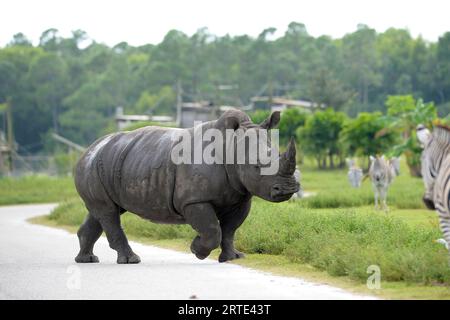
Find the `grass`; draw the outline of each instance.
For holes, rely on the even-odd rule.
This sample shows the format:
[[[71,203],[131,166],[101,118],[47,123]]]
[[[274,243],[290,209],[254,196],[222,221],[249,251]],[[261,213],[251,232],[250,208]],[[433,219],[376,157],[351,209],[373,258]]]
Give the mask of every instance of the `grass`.
[[[447,253],[443,247],[432,242],[440,236],[436,218],[426,210],[393,210],[388,214],[375,211],[370,207],[334,209],[313,209],[304,207],[301,202],[289,202],[282,205],[270,203],[256,199],[249,217],[238,231],[236,238],[236,247],[252,256],[276,256],[291,269],[296,265],[302,266],[308,265],[333,277],[346,277],[359,287],[367,280],[367,266],[378,265],[382,273],[382,279],[390,286],[397,282],[409,286],[446,286],[450,284],[450,272]],[[158,241],[176,240],[187,245],[196,233],[187,225],[160,225],[145,221],[132,214],[126,213],[122,220],[125,231],[128,235],[139,240]],[[60,205],[48,218],[54,225],[77,226],[83,222],[86,211],[80,201],[73,200]]]
[[[312,208],[331,208],[354,207],[369,205],[373,205],[374,201],[372,186],[369,178],[362,183],[362,187],[357,189],[351,187],[347,179],[347,170],[334,170],[320,171],[313,167],[308,163],[301,167],[302,175],[302,183],[306,190],[319,193],[315,196],[304,200],[305,206]],[[389,189],[388,196],[388,204],[400,209],[426,209],[422,202],[422,197],[424,190],[422,178],[414,178],[410,176],[404,163],[402,163],[401,172],[400,176],[396,177]]]
[[[40,176],[36,175],[17,178],[12,177],[4,178],[0,178],[0,205],[36,203],[42,203],[59,202],[71,198],[76,197],[77,194],[71,177],[58,177]]]
[[[299,203],[286,203],[287,209],[275,211],[277,204],[269,204],[261,200],[256,200],[251,215],[239,231],[237,237],[237,247],[247,253],[246,259],[233,261],[237,264],[281,275],[299,277],[312,281],[340,287],[353,292],[378,296],[382,298],[401,299],[450,299],[450,288],[442,282],[414,277],[409,279],[397,278],[386,272],[391,269],[392,263],[387,266],[381,265],[382,279],[381,290],[368,290],[365,284],[368,275],[366,271],[367,266],[361,265],[356,277],[343,273],[330,272],[325,268],[308,263],[298,258],[303,256],[302,250],[297,251],[298,239],[294,237],[299,223],[310,218],[292,210],[294,208],[299,207]],[[414,260],[410,255],[417,257],[426,269],[428,260],[420,255],[416,256],[412,243],[416,242],[416,247],[430,247],[432,254],[438,260],[443,275],[447,274],[446,253],[445,249],[433,243],[435,228],[427,211],[415,210],[408,216],[405,210],[393,210],[388,216],[370,210],[364,213],[373,215],[369,219],[391,222],[390,227],[402,232],[395,227],[398,224],[412,232],[418,225],[430,229],[421,236],[425,237],[416,241],[407,241],[411,234],[398,235],[397,243],[392,244],[392,249],[386,260],[394,254],[396,245],[406,238],[409,254],[403,252],[396,260]],[[124,229],[130,239],[144,243],[189,252],[189,244],[195,234],[189,226],[178,226],[158,225],[141,219],[127,212],[123,217]],[[62,228],[74,233],[85,216],[85,210],[80,201],[72,200],[61,205],[49,216],[36,218],[34,222]],[[348,254],[356,248],[348,246],[342,251],[333,249],[342,247],[349,237],[341,234],[335,247],[331,242],[317,253],[319,261],[338,261],[331,265],[333,271],[341,263],[356,261],[363,261],[370,256],[365,254],[360,258],[355,254]],[[341,221],[338,229],[338,234],[346,230],[358,230],[364,234],[364,228],[357,224],[352,225]],[[306,214],[334,215],[336,210],[332,209],[314,210]],[[318,217],[309,222],[302,230],[309,230],[313,226],[320,232],[316,222],[321,221],[323,217]],[[265,218],[260,216],[261,212],[276,222],[260,227]],[[374,242],[375,247],[389,245],[388,238],[380,243]],[[418,274],[421,270],[411,264],[412,269],[411,274]],[[378,224],[371,231],[376,234],[382,226]],[[310,246],[318,237],[314,237],[304,246]],[[219,250],[212,252],[212,258],[218,258]],[[352,221],[358,213],[349,213],[349,217]],[[330,224],[324,223],[322,230],[329,228]],[[337,215],[328,221],[340,220]],[[375,264],[381,262],[372,260],[366,263]],[[346,255],[356,257],[352,259],[345,259]],[[364,217],[358,221],[367,222]],[[276,243],[287,242],[285,246]],[[275,226],[275,230],[266,231]],[[345,213],[337,212],[338,216]],[[333,253],[330,258],[327,253]],[[380,234],[374,239],[379,239]],[[259,233],[259,237],[253,236]]]

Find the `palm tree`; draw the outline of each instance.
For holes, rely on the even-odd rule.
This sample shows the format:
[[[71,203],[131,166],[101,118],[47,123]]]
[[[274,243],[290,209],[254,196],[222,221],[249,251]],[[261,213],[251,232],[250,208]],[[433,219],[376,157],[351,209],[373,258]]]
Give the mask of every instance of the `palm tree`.
[[[415,134],[417,125],[422,124],[431,128],[435,119],[437,119],[437,110],[433,103],[424,103],[422,99],[418,99],[416,103],[412,95],[406,96],[389,96],[386,103],[388,110],[387,116],[383,117],[385,128],[376,135],[381,136],[388,132],[395,131],[402,135],[402,143],[394,146],[389,154],[392,156],[400,156],[404,153],[411,176],[421,177],[421,171],[420,158],[422,150]]]

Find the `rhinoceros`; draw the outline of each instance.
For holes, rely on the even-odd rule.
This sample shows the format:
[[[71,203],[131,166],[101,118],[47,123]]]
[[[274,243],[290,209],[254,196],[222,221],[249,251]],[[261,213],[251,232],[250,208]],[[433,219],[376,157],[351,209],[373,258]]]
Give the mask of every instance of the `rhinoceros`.
[[[81,157],[75,168],[75,182],[76,188],[88,211],[86,218],[77,233],[81,250],[74,260],[79,263],[88,263],[99,262],[98,258],[93,252],[94,245],[104,230],[111,249],[118,251],[117,264],[140,263],[140,257],[134,253],[121,226],[120,215],[127,211],[156,223],[171,224],[189,224],[198,234],[191,243],[191,251],[200,259],[205,259],[216,247],[221,247],[219,262],[240,258],[245,255],[234,248],[234,234],[244,221],[250,210],[252,197],[256,196],[272,202],[279,202],[287,200],[299,189],[299,184],[294,178],[296,149],[295,143],[291,140],[286,152],[279,156],[279,166],[277,172],[271,175],[262,175],[259,163],[251,165],[248,161],[241,164],[218,163],[208,164],[175,164],[170,155],[181,132],[194,136],[194,128],[184,129],[149,126],[132,131],[110,134],[95,141]],[[244,112],[236,109],[225,111],[217,120],[202,123],[203,129],[213,128],[223,132],[227,130],[268,130],[276,127],[280,119],[280,112],[274,112],[260,124],[254,124]],[[230,152],[230,148],[236,149],[236,142],[226,147],[224,141],[224,152]]]

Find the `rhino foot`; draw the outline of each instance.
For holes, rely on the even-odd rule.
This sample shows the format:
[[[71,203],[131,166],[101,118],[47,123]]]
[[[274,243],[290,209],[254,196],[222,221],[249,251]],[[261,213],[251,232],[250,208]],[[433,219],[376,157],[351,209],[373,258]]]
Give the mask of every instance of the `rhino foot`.
[[[95,255],[91,254],[87,254],[81,255],[83,254],[78,254],[75,259],[76,262],[79,263],[97,263],[99,262],[99,258]]]
[[[223,262],[230,261],[236,259],[244,258],[245,256],[245,254],[235,249],[228,251],[222,251],[220,255],[219,256],[218,261],[222,263]]]
[[[190,248],[192,253],[199,259],[202,260],[206,259],[209,255],[211,251],[211,250],[202,246],[200,242],[200,238],[198,235],[193,241]]]
[[[137,254],[133,253],[129,254],[131,255],[119,255],[117,259],[117,263],[120,264],[136,264],[141,262],[140,258]]]
[[[199,252],[199,250],[198,252],[192,244],[191,246],[191,251],[198,259],[202,260],[206,259],[209,255],[209,252],[208,254]]]

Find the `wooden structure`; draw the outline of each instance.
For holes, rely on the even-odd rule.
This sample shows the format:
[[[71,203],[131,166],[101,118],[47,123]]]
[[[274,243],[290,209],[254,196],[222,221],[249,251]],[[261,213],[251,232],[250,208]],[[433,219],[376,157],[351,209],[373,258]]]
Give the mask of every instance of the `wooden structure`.
[[[11,154],[11,150],[3,132],[1,130],[0,132],[0,176],[2,176],[6,174],[10,171],[10,164]]]
[[[274,111],[281,111],[287,108],[292,107],[298,107],[310,110],[312,110],[319,107],[319,105],[313,102],[307,100],[289,99],[291,98],[280,97],[256,96],[251,99],[252,109],[266,109]]]
[[[193,127],[195,122],[199,121],[204,122],[214,120],[218,118],[223,112],[232,108],[237,108],[232,106],[215,106],[205,100],[200,102],[187,102],[181,103],[181,107],[179,109],[178,119],[179,127],[186,128]]]
[[[174,121],[173,117],[161,115],[125,115],[122,107],[117,107],[116,111],[115,122],[116,120],[117,129],[120,131],[124,130],[127,127],[134,123],[147,121],[165,123],[169,123]]]

